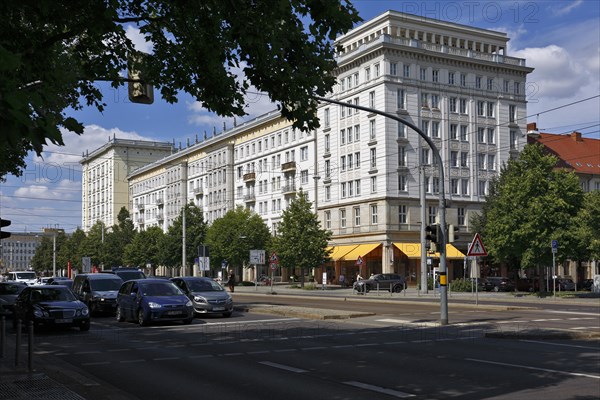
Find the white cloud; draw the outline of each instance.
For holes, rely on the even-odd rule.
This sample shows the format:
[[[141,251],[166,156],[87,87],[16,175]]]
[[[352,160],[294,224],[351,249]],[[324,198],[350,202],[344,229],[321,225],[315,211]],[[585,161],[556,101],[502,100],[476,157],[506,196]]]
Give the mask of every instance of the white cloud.
[[[567,5],[563,7],[561,7],[563,2],[562,2],[557,5],[550,8],[551,12],[556,16],[565,16],[578,7],[583,4],[583,0],[576,0]]]
[[[126,35],[133,43],[136,50],[146,53],[151,54],[153,51],[153,43],[146,40],[145,36],[141,34],[139,28],[129,24],[126,28]]]

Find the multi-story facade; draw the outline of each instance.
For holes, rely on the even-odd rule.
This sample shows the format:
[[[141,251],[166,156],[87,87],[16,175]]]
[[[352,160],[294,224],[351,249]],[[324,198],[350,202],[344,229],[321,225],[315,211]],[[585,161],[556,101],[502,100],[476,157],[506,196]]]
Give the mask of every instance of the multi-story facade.
[[[448,206],[446,222],[457,226],[463,234],[457,246],[465,250],[473,235],[468,235],[470,215],[478,211],[488,190],[489,183],[499,172],[501,165],[520,151],[525,143],[526,100],[524,91],[527,75],[533,69],[525,66],[525,60],[506,56],[507,38],[506,34],[389,11],[342,36],[335,43],[343,49],[338,55],[337,83],[331,99],[374,109],[400,117],[419,127],[435,144],[441,155]],[[410,276],[418,275],[420,255],[421,206],[426,207],[426,224],[435,223],[438,216],[440,175],[433,151],[418,134],[395,120],[377,114],[322,102],[318,112],[322,125],[317,133],[318,141],[317,151],[320,173],[325,179],[319,189],[319,215],[326,228],[333,231],[335,244],[341,247],[333,255],[351,270],[355,270],[354,262],[360,255],[369,269],[381,267],[384,272],[394,271]],[[463,254],[449,247],[449,254],[461,262],[455,273],[462,273]],[[425,186],[426,196],[424,205],[418,192],[421,185]],[[420,178],[419,169],[424,168],[424,177]]]
[[[350,277],[359,267],[363,275],[371,271],[395,272],[417,277],[420,267],[420,237],[422,225],[437,222],[441,177],[433,152],[420,136],[396,121],[377,114],[323,101],[317,111],[322,126],[315,132],[298,132],[275,111],[194,144],[178,152],[129,172],[129,205],[136,227],[160,226],[166,230],[186,202],[192,201],[202,208],[206,222],[210,223],[237,205],[248,207],[260,215],[275,233],[279,218],[296,191],[302,188],[313,202],[324,228],[332,231],[332,264],[323,267],[337,276],[342,273]],[[337,56],[338,67],[335,72],[338,82],[330,96],[333,100],[378,110],[398,116],[418,126],[435,144],[441,155],[447,199],[447,222],[460,228],[462,240],[448,247],[449,258],[458,261],[462,271],[464,252],[473,235],[468,233],[471,214],[480,210],[490,182],[499,172],[501,165],[520,151],[525,144],[526,76],[533,70],[525,65],[525,60],[505,55],[508,39],[506,34],[389,11],[359,26],[336,41],[342,50]],[[96,220],[102,211],[86,203],[88,221]],[[91,196],[89,171],[84,186],[84,198]],[[420,197],[420,186],[426,187],[424,203]],[[421,221],[421,207],[425,207],[425,221]],[[449,268],[451,278],[457,274]]]
[[[121,208],[129,206],[129,186],[126,178],[129,173],[142,166],[170,155],[174,149],[172,143],[120,139],[113,137],[106,144],[90,153],[84,154],[80,162],[82,166],[82,229],[86,232],[99,220],[106,226],[110,227],[118,222],[117,217]]]
[[[31,233],[17,233],[13,232],[9,238],[2,239],[0,243],[0,273],[5,273],[11,271],[25,271],[31,269],[31,260],[35,253],[37,248],[41,243],[41,238],[39,234]]]

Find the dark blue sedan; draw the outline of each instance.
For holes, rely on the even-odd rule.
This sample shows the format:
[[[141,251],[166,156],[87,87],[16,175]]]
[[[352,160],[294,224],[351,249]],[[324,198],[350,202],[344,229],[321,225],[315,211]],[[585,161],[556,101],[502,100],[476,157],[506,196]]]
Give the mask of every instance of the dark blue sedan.
[[[181,321],[186,324],[192,323],[194,313],[194,308],[192,302],[173,282],[162,279],[138,279],[125,282],[121,287],[117,296],[117,304],[116,317],[119,322],[126,321],[136,321],[142,326],[147,325],[152,322],[167,321]]]

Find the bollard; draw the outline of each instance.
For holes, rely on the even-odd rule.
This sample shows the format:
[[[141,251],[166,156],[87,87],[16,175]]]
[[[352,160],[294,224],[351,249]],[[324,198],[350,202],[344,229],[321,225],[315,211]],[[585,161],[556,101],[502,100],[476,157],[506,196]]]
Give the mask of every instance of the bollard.
[[[28,371],[31,372],[33,371],[33,350],[34,336],[34,328],[33,321],[29,321],[28,324]]]
[[[6,325],[5,316],[0,317],[0,358],[4,358],[5,350],[5,331]]]
[[[14,363],[15,367],[19,366],[20,353],[21,337],[21,323],[22,323],[21,319],[17,319],[16,324],[16,336],[15,355],[15,359]]]

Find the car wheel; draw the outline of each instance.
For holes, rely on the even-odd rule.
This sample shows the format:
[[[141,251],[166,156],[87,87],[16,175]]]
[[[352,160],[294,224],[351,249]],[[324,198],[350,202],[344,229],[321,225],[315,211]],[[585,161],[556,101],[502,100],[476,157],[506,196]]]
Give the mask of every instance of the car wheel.
[[[233,312],[225,312],[224,314],[223,312],[223,317],[227,318],[231,317],[232,313]]]
[[[89,331],[90,327],[91,326],[90,321],[86,321],[84,324],[80,325],[80,331]]]
[[[144,326],[147,325],[147,321],[145,317],[143,309],[140,309],[138,312],[138,323],[140,326]]]
[[[369,285],[365,285],[364,289],[364,293],[368,293],[371,289],[371,287]]]
[[[125,319],[123,315],[120,307],[117,307],[116,312],[116,318],[117,322],[121,322],[125,321]]]
[[[403,286],[399,285],[397,285],[393,287],[393,292],[396,293],[401,293],[403,289]]]
[[[193,317],[188,318],[183,320],[183,324],[187,325],[192,323],[193,319]]]
[[[496,285],[493,289],[494,292],[499,292],[499,287],[497,286]]]

